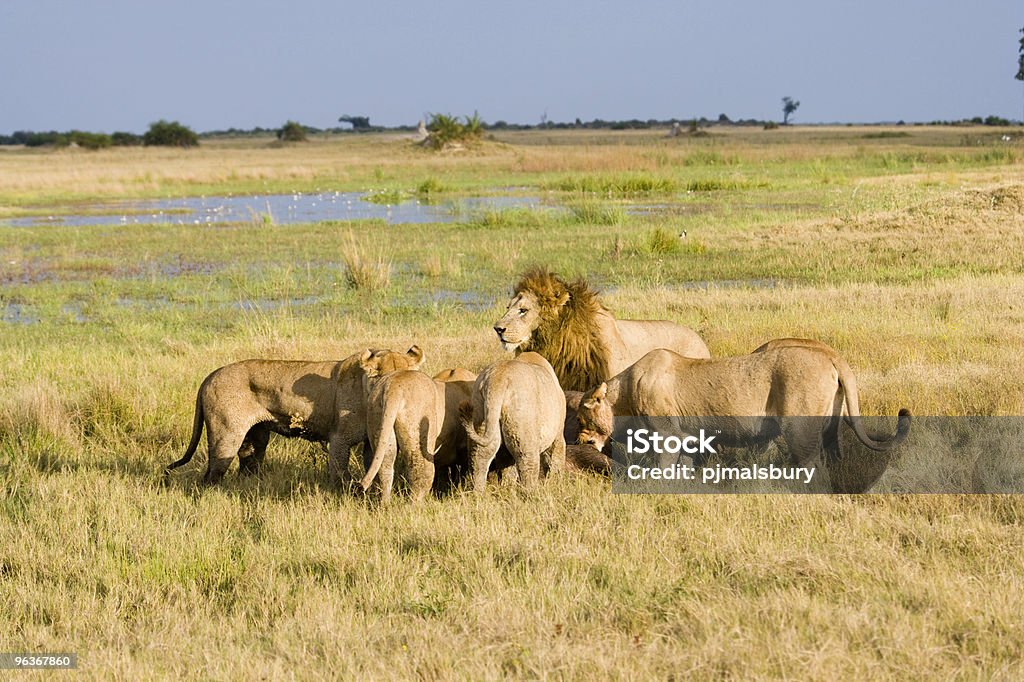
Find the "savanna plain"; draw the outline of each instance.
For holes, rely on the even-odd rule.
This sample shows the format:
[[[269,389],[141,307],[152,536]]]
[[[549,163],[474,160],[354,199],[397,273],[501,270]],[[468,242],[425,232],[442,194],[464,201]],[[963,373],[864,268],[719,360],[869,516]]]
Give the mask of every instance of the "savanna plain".
[[[77,652],[80,674],[95,678],[440,679],[1020,678],[1024,671],[1024,501],[1013,495],[618,495],[597,475],[562,476],[531,491],[496,485],[481,497],[464,490],[413,505],[401,496],[387,508],[328,486],[325,453],[317,444],[274,437],[259,476],[228,475],[219,487],[201,486],[205,450],[163,486],[162,467],[180,456],[189,440],[196,389],[210,370],[244,358],[340,359],[368,347],[423,347],[428,372],[459,366],[477,370],[504,356],[492,329],[519,274],[534,264],[590,280],[619,318],[668,318],[698,330],[716,357],[744,353],[773,337],[808,336],[835,346],[857,372],[864,414],[892,416],[904,405],[918,415],[1023,415],[1021,356],[1024,345],[1024,145],[1019,128],[861,127],[723,128],[671,138],[654,131],[532,131],[500,133],[462,152],[431,152],[396,134],[336,135],[285,146],[267,139],[213,139],[192,150],[128,148],[97,151],[0,149],[0,219],[88,213],[104,202],[180,196],[371,191],[379,202],[454,202],[471,195],[507,194],[538,198],[540,206],[458,211],[450,223],[389,224],[382,220],[281,224],[269,212],[235,223],[135,225],[129,220],[82,227],[0,225],[0,651]]]

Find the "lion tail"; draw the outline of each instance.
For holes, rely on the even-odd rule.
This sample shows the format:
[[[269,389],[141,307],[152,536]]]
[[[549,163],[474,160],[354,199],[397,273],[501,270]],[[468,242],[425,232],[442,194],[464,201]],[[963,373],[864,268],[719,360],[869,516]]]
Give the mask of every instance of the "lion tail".
[[[871,450],[880,451],[887,451],[896,447],[905,441],[909,434],[912,416],[910,410],[906,408],[901,408],[898,413],[898,422],[896,432],[889,438],[882,440],[878,440],[867,433],[861,421],[857,383],[851,368],[842,358],[834,357],[833,363],[839,374],[840,383],[843,389],[847,412],[845,419],[861,442]]]
[[[204,409],[200,391],[197,395],[194,415],[192,435],[190,442],[183,456],[178,460],[170,464],[165,468],[164,475],[166,477],[170,475],[171,470],[177,468],[190,462],[196,451],[200,440],[204,424]]]
[[[376,445],[371,463],[365,475],[361,481],[361,486],[364,491],[368,490],[379,471],[386,457],[394,459],[397,455],[397,438],[395,432],[395,425],[402,406],[400,400],[386,401],[376,441]]]
[[[460,405],[459,412],[461,421],[471,445],[479,445],[491,443],[496,439],[500,441],[501,435],[500,417],[501,413],[501,404],[497,400],[489,401],[486,396],[483,402],[483,414],[479,426],[474,421],[474,410],[472,404],[468,401],[463,401]]]

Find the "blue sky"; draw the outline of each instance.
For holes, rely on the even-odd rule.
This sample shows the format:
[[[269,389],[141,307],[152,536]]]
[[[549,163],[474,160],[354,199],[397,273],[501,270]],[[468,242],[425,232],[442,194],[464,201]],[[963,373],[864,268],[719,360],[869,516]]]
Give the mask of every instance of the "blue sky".
[[[428,111],[465,115],[477,110],[485,121],[537,123],[545,113],[549,120],[714,117],[781,119],[781,98],[786,94],[802,102],[794,122],[925,121],[991,115],[1020,119],[1024,105],[1024,84],[1014,79],[1024,7],[1020,0],[988,0],[976,3],[914,0],[778,0],[774,2],[727,0],[591,2],[373,1],[362,2],[229,0],[125,1],[0,0],[0,134],[21,130],[142,131],[159,118],[179,120],[199,131],[226,128],[277,127],[289,119],[319,127],[333,127],[342,114],[363,115],[382,125],[413,124]]]

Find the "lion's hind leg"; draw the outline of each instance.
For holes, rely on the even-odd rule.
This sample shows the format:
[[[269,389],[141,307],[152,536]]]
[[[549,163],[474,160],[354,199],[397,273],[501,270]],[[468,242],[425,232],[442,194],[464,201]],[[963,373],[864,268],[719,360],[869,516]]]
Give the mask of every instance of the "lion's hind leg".
[[[563,436],[559,435],[547,450],[542,453],[540,459],[540,463],[545,476],[557,476],[565,469],[566,449],[566,444]]]
[[[208,465],[203,480],[205,484],[211,485],[219,483],[235,458],[245,446],[248,429],[232,428],[232,425],[207,423],[208,445]]]
[[[251,428],[238,451],[239,461],[239,473],[247,475],[257,474],[264,460],[271,433],[269,424],[258,424]]]
[[[786,444],[790,461],[799,466],[804,466],[816,461],[823,462],[824,441],[823,437],[829,422],[829,417],[801,417],[783,417],[781,429],[783,438]]]
[[[481,443],[477,442],[473,442],[470,457],[474,491],[481,494],[486,488],[487,477],[490,465],[498,451],[501,443],[500,438],[495,438],[490,441]]]
[[[528,450],[516,448],[513,453],[520,484],[529,487],[534,487],[538,483],[541,465],[541,461],[542,453],[531,449]]]

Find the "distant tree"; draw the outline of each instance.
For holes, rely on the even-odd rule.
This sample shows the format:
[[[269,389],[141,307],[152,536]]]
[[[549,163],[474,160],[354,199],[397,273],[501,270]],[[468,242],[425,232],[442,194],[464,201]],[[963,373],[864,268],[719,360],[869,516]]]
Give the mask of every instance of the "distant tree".
[[[142,145],[143,141],[141,136],[128,132],[118,131],[111,134],[112,144],[115,146],[137,146]]]
[[[1019,42],[1018,70],[1015,76],[1016,80],[1024,81],[1024,37],[1021,37]],[[1024,28],[1021,28],[1019,33],[1024,34]]]
[[[24,140],[24,144],[29,147],[38,147],[50,145],[56,147],[67,147],[71,143],[71,139],[68,133],[60,133],[56,131],[51,131],[47,132],[30,132]]]
[[[95,150],[112,146],[112,136],[102,133],[95,133],[73,130],[66,134],[70,143],[75,144],[82,148]]]
[[[307,140],[306,129],[300,123],[290,120],[285,123],[283,127],[277,131],[277,138],[284,142],[299,142]]]
[[[783,125],[788,125],[789,117],[797,110],[800,105],[800,101],[794,100],[788,96],[782,98],[784,116]]]
[[[143,135],[143,145],[148,146],[175,146],[185,148],[199,145],[199,140],[197,134],[189,128],[176,121],[169,122],[163,119],[151,124],[149,130]]]
[[[1015,77],[1018,80],[1024,81],[1024,37],[1019,38],[1018,70]],[[1024,35],[1024,28],[1021,28],[1019,32]]]
[[[349,123],[354,131],[369,130],[371,127],[369,117],[344,115],[339,118],[339,122]]]

